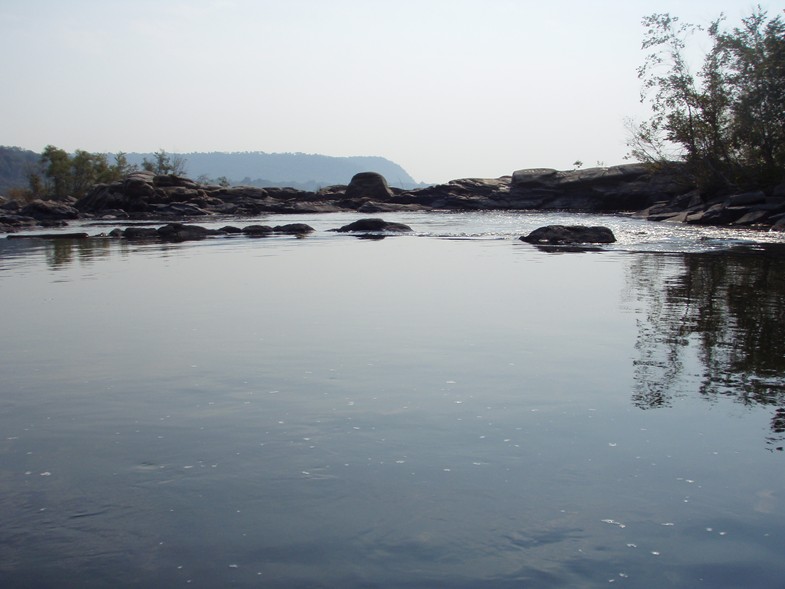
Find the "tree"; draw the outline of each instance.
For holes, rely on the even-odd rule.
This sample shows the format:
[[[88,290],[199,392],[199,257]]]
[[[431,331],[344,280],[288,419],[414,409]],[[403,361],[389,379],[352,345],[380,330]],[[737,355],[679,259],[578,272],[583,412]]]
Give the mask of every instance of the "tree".
[[[785,164],[785,23],[782,18],[768,19],[765,12],[759,7],[751,16],[742,20],[742,27],[736,28],[730,33],[717,34],[716,41],[728,64],[728,76],[734,99],[731,106],[732,118],[732,138],[739,147],[739,157],[746,166],[757,169],[760,175],[775,181]]]
[[[66,151],[48,144],[40,156],[41,171],[31,170],[28,174],[29,193],[33,197],[48,197],[60,200],[70,196],[77,198],[84,196],[96,183],[108,183],[121,179],[136,168],[128,164],[124,153],[115,156],[115,164],[110,164],[106,154],[92,153],[82,150],[77,150],[70,156]]]
[[[683,160],[705,193],[749,187],[770,188],[783,180],[785,164],[785,24],[780,16],[770,19],[759,6],[751,16],[742,20],[743,26],[726,33],[722,28],[724,19],[722,15],[707,28],[683,23],[667,14],[655,14],[644,18],[645,33],[642,48],[649,51],[637,74],[642,81],[641,101],[650,101],[652,117],[641,124],[629,124],[631,156],[642,161],[661,163],[674,158]],[[711,48],[705,53],[701,69],[693,75],[687,58],[688,40],[698,33],[706,33]]]
[[[96,164],[100,165],[101,161],[95,156],[83,150],[77,150],[71,158],[71,190],[70,194],[75,195],[83,195],[96,181],[97,171]],[[104,155],[102,162],[106,167],[106,159]]]
[[[71,164],[70,157],[67,152],[52,145],[47,145],[41,155],[41,164],[46,167],[44,173],[48,181],[45,187],[46,191],[50,193],[57,199],[62,199],[70,195],[72,187],[71,178]]]
[[[186,160],[182,156],[175,154],[168,154],[165,150],[161,149],[153,154],[154,159],[151,161],[144,157],[142,166],[144,170],[161,175],[170,175],[183,176],[186,172]]]
[[[137,166],[129,164],[128,162],[126,153],[121,151],[114,155],[115,160],[114,169],[118,179],[126,177],[129,174],[137,170]]]

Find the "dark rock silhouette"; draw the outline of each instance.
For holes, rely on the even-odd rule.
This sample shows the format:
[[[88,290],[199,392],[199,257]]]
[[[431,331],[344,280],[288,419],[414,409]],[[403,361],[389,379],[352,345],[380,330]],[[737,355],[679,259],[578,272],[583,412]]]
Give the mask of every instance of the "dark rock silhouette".
[[[345,195],[347,199],[365,198],[375,200],[388,200],[393,194],[389,187],[385,178],[380,174],[373,172],[362,172],[353,176],[345,191]]]
[[[399,233],[412,231],[410,226],[400,223],[387,222],[380,218],[368,218],[362,219],[336,229],[329,230],[337,232],[389,232]]]
[[[209,237],[237,235],[241,234],[250,237],[267,237],[276,234],[284,234],[302,236],[315,231],[307,224],[294,224],[272,227],[265,225],[251,225],[241,228],[226,226],[220,229],[210,229],[197,225],[178,223],[169,223],[157,228],[135,226],[124,229],[116,228],[109,233],[109,237],[124,238],[130,240],[150,240],[174,242],[178,242],[204,239]]]
[[[533,244],[561,245],[578,244],[601,244],[614,243],[616,240],[612,231],[608,227],[596,226],[591,227],[585,226],[573,226],[551,225],[536,229],[526,236],[520,237],[520,240]]]

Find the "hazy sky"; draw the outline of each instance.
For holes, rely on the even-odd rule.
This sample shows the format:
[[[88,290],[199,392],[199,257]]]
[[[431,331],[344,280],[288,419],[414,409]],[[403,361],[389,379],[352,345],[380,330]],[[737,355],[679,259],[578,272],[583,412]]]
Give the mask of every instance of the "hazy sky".
[[[0,0],[0,143],[40,151],[47,144],[93,152],[140,151],[259,151],[384,156],[400,164],[418,181],[439,182],[462,177],[498,177],[526,167],[570,168],[578,158],[586,165],[621,163],[626,152],[624,117],[644,118],[636,70],[643,58],[641,17],[656,12],[668,12],[690,22],[706,24],[724,11],[732,25],[751,13],[756,2],[720,0],[184,0]],[[772,16],[784,7],[763,1]]]

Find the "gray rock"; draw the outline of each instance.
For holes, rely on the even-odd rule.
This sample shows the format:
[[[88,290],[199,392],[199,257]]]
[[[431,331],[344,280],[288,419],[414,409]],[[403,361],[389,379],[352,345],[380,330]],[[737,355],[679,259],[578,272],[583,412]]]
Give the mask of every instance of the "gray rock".
[[[523,236],[519,239],[527,243],[538,244],[558,245],[571,244],[579,244],[614,243],[616,239],[613,233],[609,228],[601,226],[573,226],[551,225],[536,229],[526,236]]]
[[[123,238],[130,240],[151,240],[158,239],[159,237],[158,231],[152,227],[129,227],[122,231]]]
[[[203,227],[195,225],[188,225],[180,223],[169,223],[157,229],[158,236],[165,241],[179,242],[193,240],[200,240],[212,235],[218,234],[219,232],[207,229]]]
[[[153,208],[154,211],[162,215],[182,217],[201,216],[206,216],[211,214],[211,213],[190,202],[173,202],[165,205],[155,205]]]
[[[79,211],[70,205],[56,201],[36,199],[23,207],[20,211],[20,215],[32,217],[38,220],[56,220],[77,219],[79,216]]]
[[[689,215],[687,219],[689,223],[703,225],[724,225],[731,224],[737,221],[750,211],[744,207],[733,207],[727,206],[724,202],[709,206],[707,209]]]
[[[272,229],[275,233],[279,233],[293,235],[305,235],[313,232],[314,231],[313,227],[303,223],[293,223],[284,225],[276,226]]]
[[[0,210],[10,213],[17,213],[23,206],[16,200],[8,200],[0,205]]]
[[[243,234],[247,235],[250,237],[265,237],[269,236],[274,232],[272,227],[264,225],[251,225],[243,228],[242,230]]]
[[[385,200],[390,198],[393,194],[389,187],[385,178],[380,174],[373,172],[361,172],[353,176],[349,184],[346,188],[345,195],[347,199],[360,198],[366,198],[376,200]]]
[[[412,231],[410,226],[404,224],[384,221],[382,218],[366,218],[354,222],[337,229],[333,229],[329,231],[342,232],[408,232]]]
[[[752,210],[745,214],[738,219],[732,224],[737,225],[753,225],[761,223],[765,221],[771,214],[767,211],[763,210]]]
[[[765,203],[767,196],[761,191],[732,195],[725,200],[725,206],[745,206]]]
[[[573,210],[602,212],[631,211],[641,210],[659,201],[666,200],[685,193],[694,187],[685,179],[680,166],[674,166],[670,169],[656,171],[644,164],[627,164],[617,166],[593,168],[583,170],[561,171],[546,169],[519,170],[513,174],[510,189],[510,199],[520,208]]]

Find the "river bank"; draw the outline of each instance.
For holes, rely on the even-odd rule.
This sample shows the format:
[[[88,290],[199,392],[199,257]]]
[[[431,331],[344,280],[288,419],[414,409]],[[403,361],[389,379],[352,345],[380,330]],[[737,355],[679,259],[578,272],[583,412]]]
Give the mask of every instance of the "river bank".
[[[785,185],[767,194],[761,191],[705,197],[676,168],[655,171],[642,163],[617,166],[566,171],[547,169],[525,169],[497,179],[467,178],[416,190],[390,188],[384,177],[372,172],[357,174],[348,185],[331,186],[312,192],[288,188],[230,187],[200,184],[185,177],[137,172],[118,182],[95,186],[84,198],[57,202],[37,200],[27,204],[14,201],[0,203],[0,232],[11,233],[32,229],[64,226],[75,220],[158,220],[166,222],[227,217],[250,217],[262,214],[304,214],[354,211],[365,214],[391,212],[444,211],[556,211],[633,214],[643,219],[700,225],[753,227],[765,230],[785,230]]]

